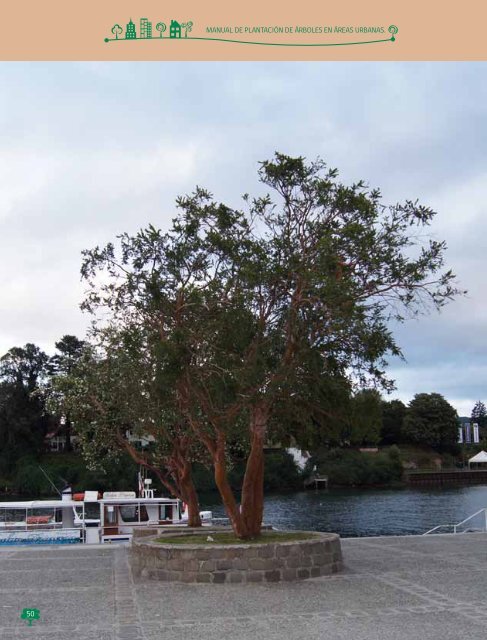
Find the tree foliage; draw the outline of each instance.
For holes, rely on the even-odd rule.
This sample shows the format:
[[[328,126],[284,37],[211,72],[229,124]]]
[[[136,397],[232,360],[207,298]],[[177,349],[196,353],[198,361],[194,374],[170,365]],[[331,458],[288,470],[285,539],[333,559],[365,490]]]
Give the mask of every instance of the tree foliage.
[[[404,422],[403,431],[404,441],[431,447],[439,451],[448,451],[455,447],[458,437],[458,418],[456,410],[447,402],[443,396],[437,393],[423,393],[415,395],[413,399],[409,404]]]
[[[29,343],[22,347],[15,347],[9,350],[0,360],[0,473],[5,474],[11,473],[20,457],[30,453],[34,453],[42,450],[46,433],[49,425],[49,417],[45,414],[43,398],[35,393],[38,387],[47,374],[48,356],[34,344]]]
[[[380,438],[380,434],[382,423],[381,400],[379,392],[375,389],[363,389],[356,393],[351,400],[348,421],[348,439],[351,445],[360,446],[377,445]]]
[[[487,429],[487,410],[484,403],[481,400],[477,401],[472,410],[471,417],[472,423],[477,423],[479,426],[480,436],[481,440],[485,438]]]
[[[401,401],[397,399],[389,401],[382,401],[382,418],[381,441],[383,445],[394,445],[402,442],[402,432],[404,420],[407,409],[405,404]]]
[[[275,411],[281,403],[299,403],[304,382],[325,386],[330,380],[347,380],[355,386],[371,382],[389,389],[392,384],[385,375],[386,357],[402,354],[387,324],[392,317],[399,321],[433,307],[438,309],[460,292],[454,287],[452,271],[443,270],[445,243],[434,240],[424,241],[417,231],[429,224],[435,214],[431,209],[412,201],[390,206],[382,205],[380,191],[360,182],[347,186],[338,181],[336,169],[330,169],[320,160],[312,162],[279,154],[260,165],[259,179],[272,195],[244,196],[245,212],[215,201],[209,192],[201,188],[176,202],[180,212],[167,234],[150,225],[133,236],[122,234],[117,243],[85,252],[82,274],[91,288],[82,306],[95,314],[104,313],[94,330],[99,336],[107,317],[112,328],[141,327],[150,350],[159,351],[163,380],[171,380],[176,399],[175,408],[192,436],[205,448],[214,465],[215,479],[234,529],[241,538],[259,534],[263,510],[263,449]],[[248,453],[239,506],[228,480],[227,445],[239,435],[245,442]]]

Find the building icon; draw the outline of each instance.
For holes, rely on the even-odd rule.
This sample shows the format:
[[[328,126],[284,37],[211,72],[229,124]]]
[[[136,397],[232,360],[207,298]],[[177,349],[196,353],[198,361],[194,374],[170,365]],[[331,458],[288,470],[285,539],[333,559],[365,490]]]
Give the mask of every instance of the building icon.
[[[125,38],[128,39],[136,39],[136,32],[135,25],[130,18],[130,22],[127,24]]]
[[[170,38],[181,38],[181,26],[177,21],[173,20],[171,20],[170,29]]]
[[[152,38],[152,22],[150,21],[146,18],[141,18],[140,21],[140,38]]]

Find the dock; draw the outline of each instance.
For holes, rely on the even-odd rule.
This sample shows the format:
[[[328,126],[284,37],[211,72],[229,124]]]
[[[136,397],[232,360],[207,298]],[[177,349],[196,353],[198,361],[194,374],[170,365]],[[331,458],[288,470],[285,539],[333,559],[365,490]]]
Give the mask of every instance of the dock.
[[[221,640],[287,639],[292,640],[403,640],[408,637],[426,640],[455,640],[460,637],[472,640],[484,640],[487,630],[487,534],[391,537],[342,539],[345,568],[341,574],[293,583],[232,585],[191,585],[133,580],[129,566],[127,546],[100,546],[12,547],[0,549],[0,638],[51,640],[182,640],[193,637]],[[23,608],[37,608],[41,616],[30,627],[20,617]]]
[[[459,469],[457,470],[416,471],[407,471],[404,475],[405,480],[409,485],[416,486],[440,486],[466,484],[487,484],[487,469],[477,470]]]
[[[304,482],[304,488],[306,489],[310,488],[314,488],[315,490],[324,488],[327,489],[328,487],[328,476],[324,475],[315,474],[308,478]]]

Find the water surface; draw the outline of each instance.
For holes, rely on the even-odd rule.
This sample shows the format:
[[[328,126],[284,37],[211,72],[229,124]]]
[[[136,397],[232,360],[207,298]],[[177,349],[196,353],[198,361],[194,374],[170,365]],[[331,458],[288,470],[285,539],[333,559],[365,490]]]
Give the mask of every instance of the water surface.
[[[477,485],[464,487],[378,490],[340,490],[336,489],[268,495],[265,500],[264,522],[281,529],[299,529],[336,532],[345,537],[392,535],[421,534],[437,525],[451,523],[458,523],[480,509],[487,507],[487,485]],[[225,516],[221,503],[210,504],[202,501],[205,507],[213,510],[215,516]],[[472,526],[480,526],[481,517],[472,522]]]

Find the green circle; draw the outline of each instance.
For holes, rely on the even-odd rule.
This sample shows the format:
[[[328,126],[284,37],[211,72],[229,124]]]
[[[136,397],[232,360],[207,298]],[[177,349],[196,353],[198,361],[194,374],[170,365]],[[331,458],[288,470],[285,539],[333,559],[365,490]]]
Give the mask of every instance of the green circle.
[[[393,35],[391,38],[392,43],[393,42],[395,41],[395,37]]]
[[[104,39],[105,42],[109,42],[109,39],[107,38]]]

